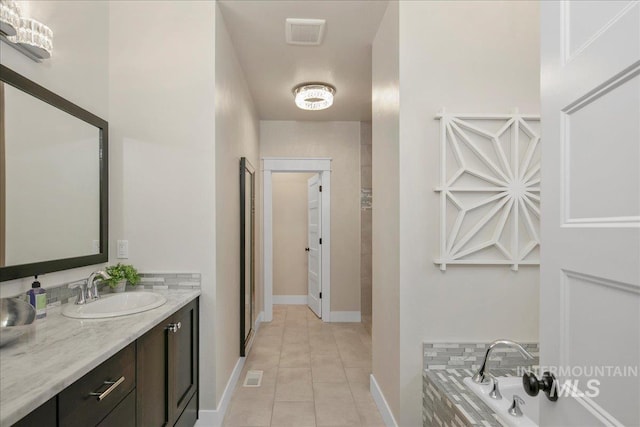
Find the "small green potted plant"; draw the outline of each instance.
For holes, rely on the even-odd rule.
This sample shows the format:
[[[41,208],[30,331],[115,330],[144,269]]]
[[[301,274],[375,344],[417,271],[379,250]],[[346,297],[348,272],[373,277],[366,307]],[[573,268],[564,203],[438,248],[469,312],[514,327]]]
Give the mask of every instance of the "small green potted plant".
[[[113,292],[124,292],[127,282],[133,286],[137,285],[140,281],[140,277],[136,269],[131,265],[126,265],[119,263],[114,266],[108,266],[105,271],[109,274],[110,278],[105,281]]]

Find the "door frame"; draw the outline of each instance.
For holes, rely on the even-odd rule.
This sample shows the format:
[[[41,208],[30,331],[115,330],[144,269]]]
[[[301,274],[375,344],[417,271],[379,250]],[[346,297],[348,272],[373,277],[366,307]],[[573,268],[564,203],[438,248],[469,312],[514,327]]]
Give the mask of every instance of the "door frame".
[[[287,158],[263,157],[262,162],[263,178],[262,182],[263,188],[263,213],[262,217],[263,249],[262,253],[263,261],[264,321],[270,322],[273,318],[273,209],[272,174],[285,172],[294,173],[316,173],[320,174],[322,189],[321,200],[322,230],[321,267],[322,315],[323,322],[330,322],[331,318],[330,303],[330,257],[331,235],[330,216],[331,158]]]

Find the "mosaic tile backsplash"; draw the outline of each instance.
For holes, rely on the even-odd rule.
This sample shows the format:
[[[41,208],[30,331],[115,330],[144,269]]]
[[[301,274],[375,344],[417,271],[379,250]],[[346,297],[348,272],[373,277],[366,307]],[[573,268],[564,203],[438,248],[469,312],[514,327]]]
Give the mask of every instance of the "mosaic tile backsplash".
[[[140,273],[141,281],[138,285],[134,287],[127,285],[127,291],[138,288],[162,290],[173,289],[199,289],[201,286],[201,273]],[[70,289],[68,286],[87,280],[83,279],[62,284],[58,286],[46,288],[47,294],[47,306],[53,306],[65,304],[70,301],[74,301],[78,291],[77,289]],[[101,286],[101,292],[108,292],[106,286]]]
[[[489,343],[423,343],[424,355],[424,368],[431,370],[456,368],[465,369],[477,369],[485,355]],[[526,362],[517,350],[498,346],[493,350],[489,360],[492,361],[491,366],[498,368],[514,368],[525,365],[538,365],[539,348],[537,343],[519,343],[536,358],[535,360]]]

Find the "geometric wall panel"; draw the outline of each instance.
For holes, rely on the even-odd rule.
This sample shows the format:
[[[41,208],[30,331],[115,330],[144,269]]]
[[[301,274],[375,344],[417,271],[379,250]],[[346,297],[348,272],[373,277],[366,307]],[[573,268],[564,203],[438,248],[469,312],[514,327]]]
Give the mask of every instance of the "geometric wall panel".
[[[518,270],[519,265],[539,265],[540,187],[540,116],[518,114],[517,110],[510,114],[448,114],[443,111],[437,117],[440,121],[440,186],[435,189],[440,195],[440,258],[435,260],[443,271],[450,265],[460,264],[477,265],[510,265],[513,270]]]

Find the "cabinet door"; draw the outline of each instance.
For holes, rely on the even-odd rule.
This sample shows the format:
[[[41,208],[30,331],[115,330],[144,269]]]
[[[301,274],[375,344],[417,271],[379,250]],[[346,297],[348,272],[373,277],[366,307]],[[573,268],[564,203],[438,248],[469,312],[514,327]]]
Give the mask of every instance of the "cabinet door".
[[[136,400],[135,398],[136,392],[132,391],[106,418],[99,423],[96,427],[136,427]]]
[[[137,340],[137,394],[136,398],[137,414],[137,425],[147,427],[160,427],[169,425],[170,418],[168,389],[169,385],[168,374],[168,332],[167,327],[170,319],[166,319]]]
[[[173,420],[177,420],[180,416],[197,390],[198,382],[198,300],[195,300],[176,313],[172,318],[172,323],[179,327],[172,329],[176,332],[169,332],[169,398],[172,405],[171,412]]]
[[[57,427],[57,410],[56,397],[54,397],[45,403],[13,425],[13,427],[31,427],[35,426],[42,427]]]

